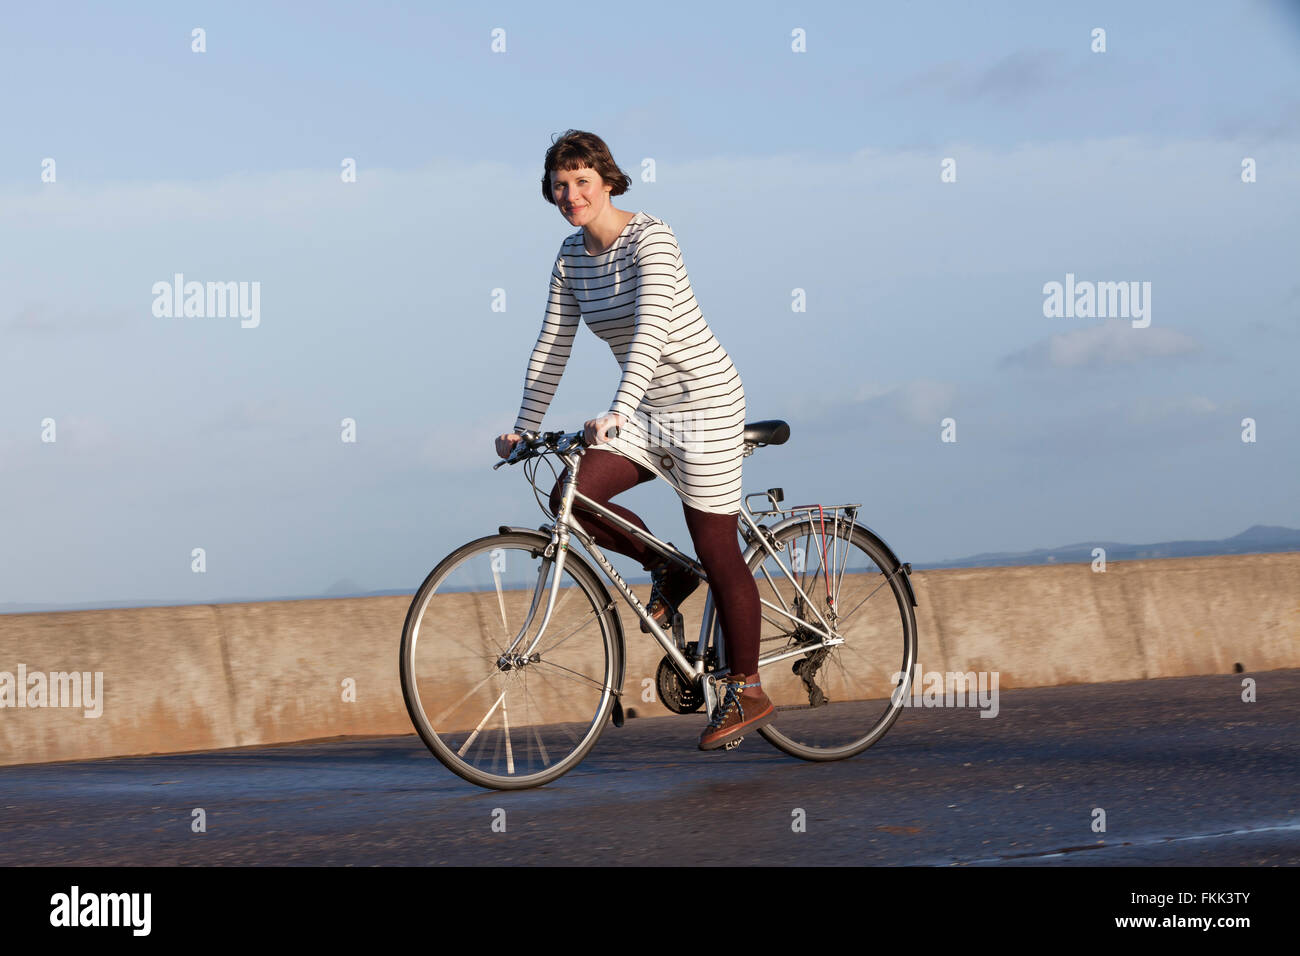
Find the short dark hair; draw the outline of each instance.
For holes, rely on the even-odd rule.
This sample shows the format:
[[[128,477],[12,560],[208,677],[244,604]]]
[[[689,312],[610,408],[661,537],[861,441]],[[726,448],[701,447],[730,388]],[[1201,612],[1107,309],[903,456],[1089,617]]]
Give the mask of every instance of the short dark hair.
[[[587,167],[594,169],[601,177],[604,183],[612,186],[610,197],[624,194],[631,185],[631,181],[616,164],[605,142],[594,133],[569,129],[552,143],[546,154],[541,185],[544,198],[553,205],[557,205],[552,193],[550,178],[552,171],[581,169]]]

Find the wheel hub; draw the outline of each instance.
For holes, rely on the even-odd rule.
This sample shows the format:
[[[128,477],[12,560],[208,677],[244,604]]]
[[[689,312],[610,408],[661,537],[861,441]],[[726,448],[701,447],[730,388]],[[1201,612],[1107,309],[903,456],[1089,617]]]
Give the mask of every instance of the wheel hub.
[[[534,653],[530,655],[516,654],[515,653],[502,655],[497,661],[497,667],[502,671],[509,671],[515,669],[520,669],[527,665],[541,663],[540,653]]]

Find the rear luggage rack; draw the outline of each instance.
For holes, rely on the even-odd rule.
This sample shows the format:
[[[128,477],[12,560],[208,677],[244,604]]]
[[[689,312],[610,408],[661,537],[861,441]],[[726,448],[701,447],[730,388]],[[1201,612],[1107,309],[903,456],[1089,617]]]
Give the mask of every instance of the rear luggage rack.
[[[780,507],[783,500],[783,488],[777,487],[761,492],[750,493],[745,496],[745,506],[755,518],[779,516],[784,518],[793,517],[800,512],[814,513],[819,519],[823,519],[829,514],[833,516],[841,516],[851,522],[855,519],[861,503],[833,505],[811,504]],[[748,504],[749,499],[762,495],[766,496],[771,505],[769,509],[753,510]]]

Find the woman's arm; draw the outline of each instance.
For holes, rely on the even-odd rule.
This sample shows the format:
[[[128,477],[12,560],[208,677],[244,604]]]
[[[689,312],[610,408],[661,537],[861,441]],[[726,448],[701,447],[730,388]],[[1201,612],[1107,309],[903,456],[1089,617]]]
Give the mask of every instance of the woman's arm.
[[[677,276],[681,263],[681,251],[677,244],[677,238],[666,225],[655,222],[642,231],[633,255],[637,265],[637,292],[636,319],[627,356],[623,361],[623,375],[610,406],[610,414],[632,418],[646,393],[668,340],[668,330],[672,322],[672,305],[677,293]]]
[[[654,375],[668,340],[680,264],[680,251],[675,236],[666,224],[656,223],[645,228],[638,240],[634,256],[638,274],[633,337],[622,365],[623,373],[609,413],[622,415],[626,419],[632,418]]]
[[[514,431],[540,430],[541,421],[552,400],[568,360],[580,320],[580,309],[576,299],[565,283],[562,255],[557,257],[552,272],[548,303],[542,327],[528,363],[521,405]]]

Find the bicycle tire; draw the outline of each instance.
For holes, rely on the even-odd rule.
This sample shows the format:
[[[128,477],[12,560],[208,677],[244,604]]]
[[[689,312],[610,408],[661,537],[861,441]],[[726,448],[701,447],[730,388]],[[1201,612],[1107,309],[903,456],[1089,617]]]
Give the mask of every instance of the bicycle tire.
[[[777,707],[777,718],[758,731],[768,742],[789,755],[809,761],[835,761],[855,756],[879,741],[898,718],[904,703],[897,689],[910,675],[917,656],[917,628],[909,592],[901,577],[906,573],[877,538],[859,524],[840,521],[837,532],[826,518],[826,560],[838,574],[839,583],[831,588],[840,617],[832,626],[845,643],[829,648],[812,670],[811,686],[797,671],[820,653],[820,639],[811,634],[798,635],[798,626],[764,606],[760,632],[760,677],[765,691]],[[782,557],[795,573],[792,545],[803,538],[805,549],[802,587],[812,600],[824,600],[817,575],[825,582],[824,566],[808,576],[808,558],[821,562],[820,517],[806,515],[774,532]],[[796,593],[761,546],[747,559],[763,598],[772,601],[771,575],[785,598],[792,602]],[[869,624],[853,618],[882,589],[891,596],[876,603]],[[808,642],[808,653],[767,663],[762,660],[798,647]],[[804,620],[820,623],[808,608],[796,609],[792,604],[785,608]],[[849,549],[855,549],[862,556],[850,577]],[[857,607],[843,607],[864,590],[870,592]],[[832,559],[831,541],[844,548],[844,558]],[[822,704],[814,702],[818,691],[826,698]]]
[[[569,550],[555,607],[534,659],[502,669],[502,655],[524,622],[542,560],[548,561],[547,586],[519,651],[527,646],[541,621],[555,564],[541,554],[550,541],[545,534],[512,531],[477,539],[457,548],[432,570],[414,596],[404,624],[400,652],[401,685],[408,713],[420,738],[441,763],[462,778],[484,788],[502,790],[526,789],[549,783],[575,767],[594,746],[608,719],[623,678],[622,631],[608,594],[586,562]]]

